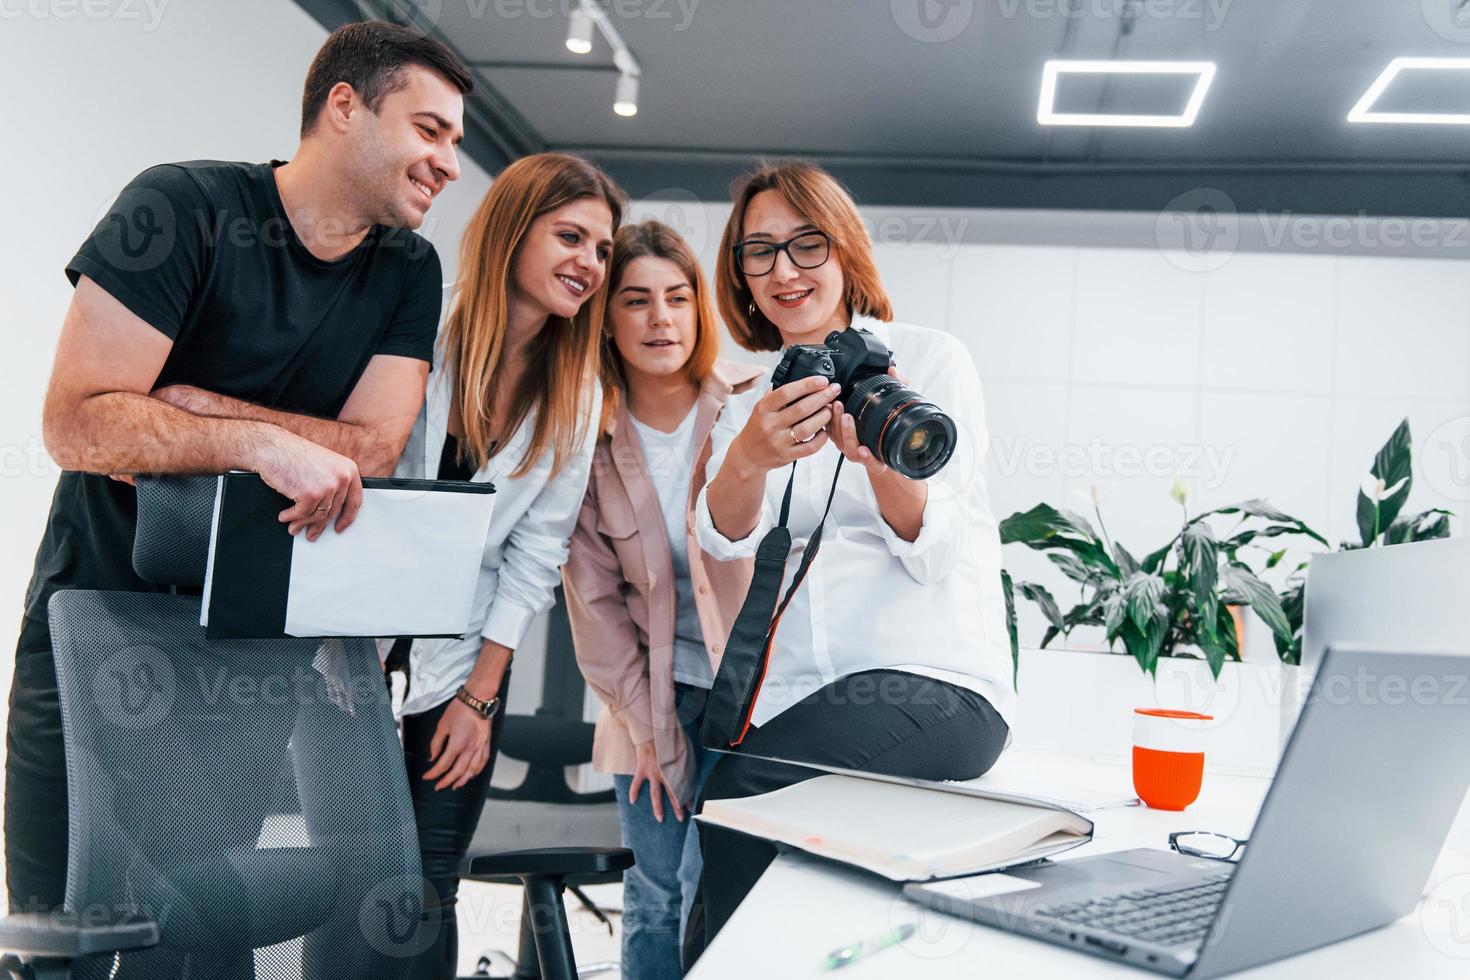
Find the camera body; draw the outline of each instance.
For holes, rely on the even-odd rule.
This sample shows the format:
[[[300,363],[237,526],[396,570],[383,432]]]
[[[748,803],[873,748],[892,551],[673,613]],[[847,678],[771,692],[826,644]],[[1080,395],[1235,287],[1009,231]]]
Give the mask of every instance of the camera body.
[[[869,331],[854,327],[829,333],[821,345],[794,345],[788,347],[772,375],[773,389],[809,377],[822,377],[840,386],[844,409],[853,417],[859,441],[894,470],[911,479],[923,479],[937,472],[947,463],[954,449],[957,434],[952,419],[886,372],[893,364],[892,352]]]
[[[772,378],[773,388],[808,377],[821,376],[842,386],[844,399],[856,383],[874,375],[885,375],[893,364],[892,353],[870,332],[857,327],[846,330],[831,332],[821,345],[793,345],[787,349]]]

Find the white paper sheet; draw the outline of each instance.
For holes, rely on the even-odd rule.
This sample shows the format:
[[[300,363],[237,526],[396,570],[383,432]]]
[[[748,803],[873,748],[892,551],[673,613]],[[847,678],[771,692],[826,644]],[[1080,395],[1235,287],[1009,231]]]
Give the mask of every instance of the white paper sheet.
[[[293,636],[371,636],[460,634],[467,628],[494,501],[494,494],[403,489],[365,489],[363,504],[353,524],[340,534],[329,526],[314,543],[299,534],[293,543],[285,632]]]
[[[221,475],[217,480],[211,523],[211,531],[203,589],[201,607],[200,626],[207,627],[215,556],[220,522],[222,495],[225,476]]]

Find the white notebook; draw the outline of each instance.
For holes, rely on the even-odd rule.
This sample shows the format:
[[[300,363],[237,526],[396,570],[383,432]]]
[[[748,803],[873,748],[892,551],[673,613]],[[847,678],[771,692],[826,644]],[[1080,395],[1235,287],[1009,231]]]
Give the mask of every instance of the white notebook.
[[[787,844],[815,855],[860,867],[896,881],[923,881],[1004,869],[1065,851],[1091,839],[1093,822],[1078,814],[1045,802],[994,798],[948,788],[943,784],[911,785],[836,774],[820,776],[753,797],[708,801],[697,820]]]

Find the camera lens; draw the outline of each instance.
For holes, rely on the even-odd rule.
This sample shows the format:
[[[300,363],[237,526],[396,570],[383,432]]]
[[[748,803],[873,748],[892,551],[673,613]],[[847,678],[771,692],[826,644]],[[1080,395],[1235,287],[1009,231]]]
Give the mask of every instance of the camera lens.
[[[953,454],[956,438],[955,426],[951,419],[930,402],[888,375],[875,375],[861,381],[853,389],[844,407],[853,415],[859,441],[892,469],[911,479],[923,479],[939,471]]]

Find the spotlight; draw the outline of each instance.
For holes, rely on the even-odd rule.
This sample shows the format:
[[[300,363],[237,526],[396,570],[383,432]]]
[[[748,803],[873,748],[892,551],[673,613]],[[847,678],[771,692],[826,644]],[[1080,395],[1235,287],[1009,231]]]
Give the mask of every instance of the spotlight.
[[[568,50],[576,54],[589,54],[592,49],[592,36],[594,27],[592,18],[584,6],[580,5],[571,13],[569,32],[565,43]]]
[[[638,108],[637,102],[639,83],[639,78],[634,75],[625,73],[620,75],[617,85],[614,106],[614,110],[619,116],[630,117],[636,115]]]

